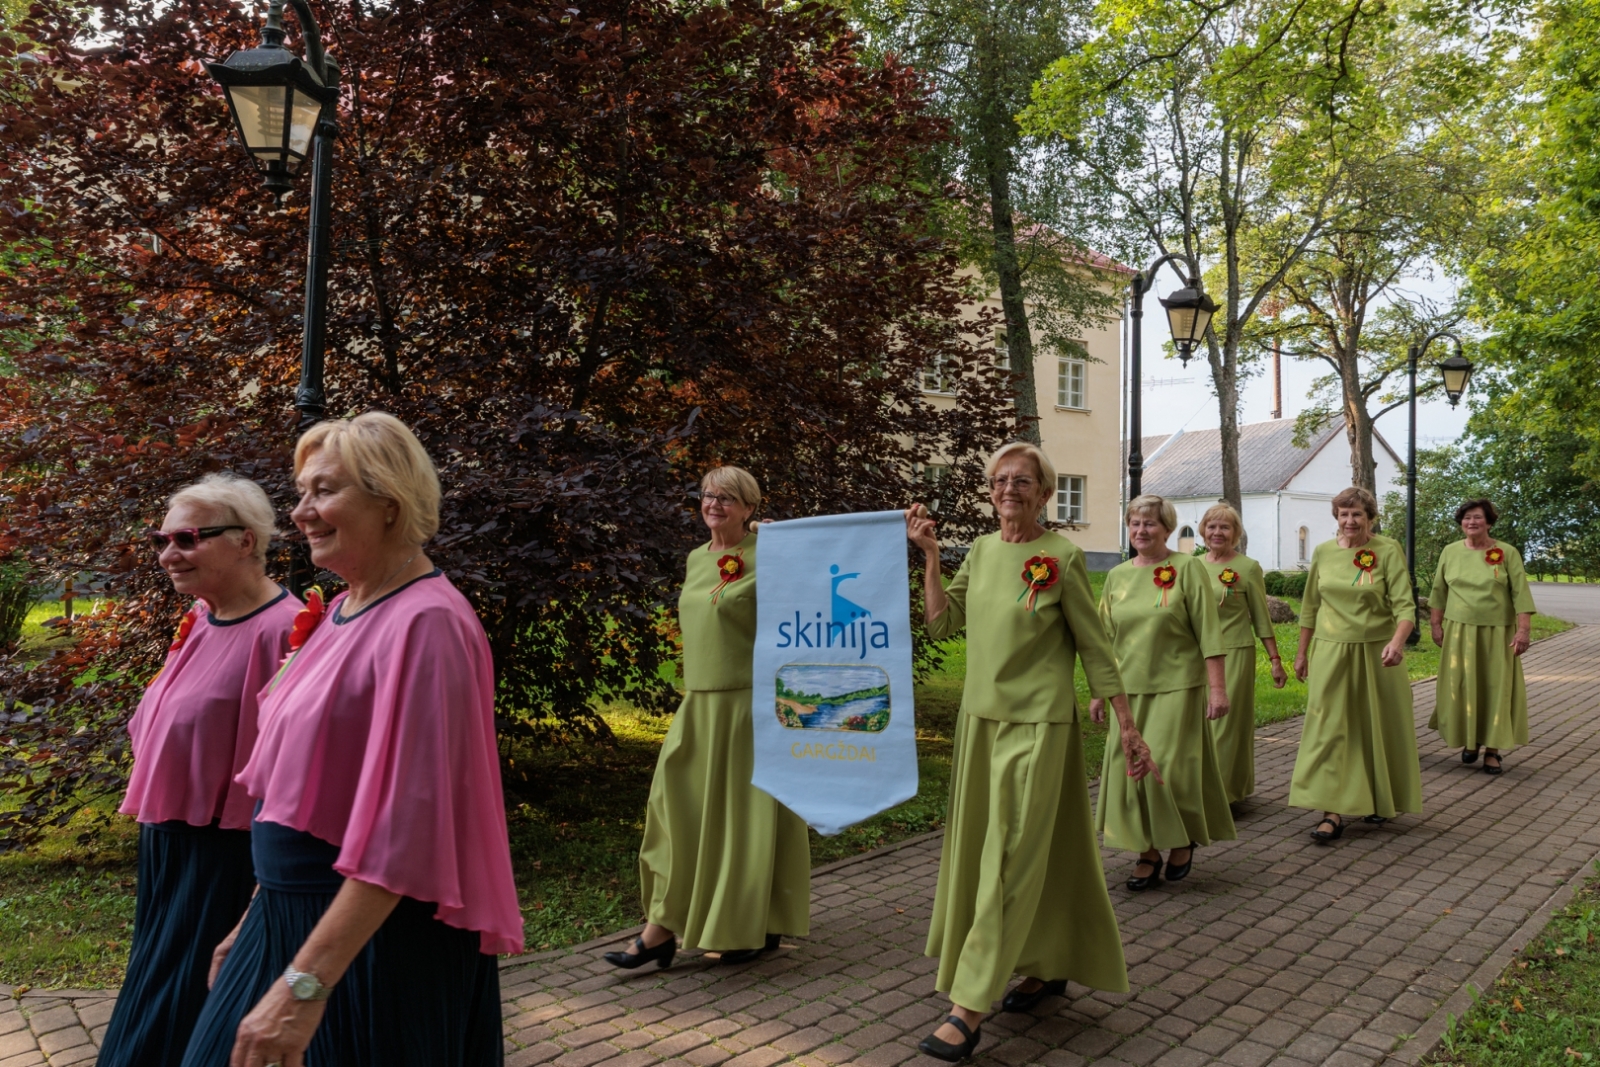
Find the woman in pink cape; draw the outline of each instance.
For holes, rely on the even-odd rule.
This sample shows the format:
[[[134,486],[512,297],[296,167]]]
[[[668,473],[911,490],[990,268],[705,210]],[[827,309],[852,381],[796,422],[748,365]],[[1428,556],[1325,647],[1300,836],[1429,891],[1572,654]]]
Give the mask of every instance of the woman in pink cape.
[[[265,576],[265,563],[275,512],[265,492],[251,480],[215,473],[171,496],[163,525],[147,535],[176,591],[195,600],[182,618],[163,667],[149,685],[129,726],[135,761],[122,811],[140,822],[135,920],[129,966],[97,1060],[105,1067],[177,1067],[207,996],[207,976],[213,948],[226,936],[249,901],[254,887],[250,833],[252,799],[232,780],[250,756],[257,734],[257,695],[282,660],[299,601]]]
[[[314,592],[290,642],[294,650],[262,697],[259,740],[239,780],[258,802],[252,836],[259,892],[229,945],[184,1062],[187,1067],[381,1064],[385,1067],[475,1067],[502,1062],[497,954],[522,951],[522,922],[513,884],[492,714],[493,674],[488,643],[472,608],[422,551],[438,527],[439,484],[432,464],[417,438],[392,415],[368,413],[351,420],[322,422],[303,435],[294,454],[299,502],[291,516],[310,544],[313,562],[345,579],[350,589],[323,610]]]

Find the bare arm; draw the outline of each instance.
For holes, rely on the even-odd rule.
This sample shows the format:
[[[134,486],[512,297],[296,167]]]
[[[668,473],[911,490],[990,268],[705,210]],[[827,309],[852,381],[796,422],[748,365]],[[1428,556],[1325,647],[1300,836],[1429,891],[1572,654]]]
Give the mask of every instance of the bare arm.
[[[1308,651],[1314,631],[1310,628],[1300,627],[1298,647],[1294,663],[1294,674],[1298,680],[1305,681],[1308,673]]]
[[[1283,664],[1275,636],[1262,637],[1262,642],[1268,654],[1274,688],[1281,689],[1285,686],[1288,676]]]
[[[1385,667],[1397,666],[1404,661],[1405,642],[1415,627],[1414,621],[1408,617],[1401,617],[1397,623],[1394,634],[1390,641],[1384,648],[1382,654],[1382,662]]]
[[[1531,613],[1518,613],[1516,629],[1511,646],[1515,655],[1520,656],[1526,651],[1531,642]]]
[[[906,510],[907,534],[909,540],[924,552],[925,560],[924,578],[925,622],[931,622],[945,612],[948,606],[948,599],[942,580],[940,553],[936,532],[936,524],[923,505],[915,504]]]
[[[1436,646],[1442,647],[1443,641],[1443,634],[1442,625],[1444,614],[1442,608],[1430,607],[1430,628],[1432,638]]]
[[[1221,656],[1207,657],[1205,662],[1208,679],[1208,687],[1209,691],[1206,717],[1213,720],[1223,718],[1230,710],[1226,688],[1225,657]]]

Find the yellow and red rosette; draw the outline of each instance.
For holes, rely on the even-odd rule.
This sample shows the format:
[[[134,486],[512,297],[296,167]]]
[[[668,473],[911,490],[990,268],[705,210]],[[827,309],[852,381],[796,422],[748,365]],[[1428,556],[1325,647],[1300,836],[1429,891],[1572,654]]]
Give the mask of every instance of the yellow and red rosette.
[[[1234,589],[1240,579],[1239,573],[1235,569],[1226,567],[1219,573],[1218,578],[1220,582],[1225,588],[1224,598],[1231,596]]]
[[[313,586],[306,593],[305,604],[295,617],[288,640],[289,651],[268,688],[268,692],[272,691],[284,676],[289,666],[311,635],[324,619],[327,606],[322,590],[317,586]]]
[[[182,617],[169,647],[169,654],[179,651],[186,642],[200,614],[204,609],[201,603],[195,603]]]
[[[1169,592],[1175,587],[1177,576],[1177,569],[1169,563],[1165,563],[1155,566],[1153,573],[1153,583],[1161,590],[1157,606],[1162,607],[1168,606]]]
[[[716,563],[720,581],[712,591],[709,598],[712,605],[717,603],[727,586],[744,575],[744,562],[741,555],[729,553],[720,557]]]
[[[1016,600],[1020,601],[1026,596],[1026,608],[1031,613],[1036,612],[1036,600],[1039,593],[1053,587],[1059,581],[1059,563],[1056,557],[1042,556],[1035,556],[1026,561],[1021,574],[1025,587]]]
[[[1484,552],[1484,559],[1487,564],[1494,568],[1494,575],[1498,579],[1498,567],[1503,563],[1505,555],[1503,549],[1498,546],[1494,546]]]
[[[1374,581],[1372,574],[1377,562],[1377,557],[1374,551],[1370,549],[1364,548],[1357,551],[1352,562],[1359,572],[1351,585],[1361,584],[1372,585]]]

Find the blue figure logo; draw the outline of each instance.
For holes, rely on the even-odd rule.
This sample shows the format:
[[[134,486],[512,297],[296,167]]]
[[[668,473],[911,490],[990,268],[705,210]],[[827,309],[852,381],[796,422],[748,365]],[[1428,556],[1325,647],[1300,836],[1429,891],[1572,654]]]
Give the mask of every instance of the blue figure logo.
[[[840,574],[840,567],[836,564],[830,567],[831,581],[831,608],[832,622],[836,624],[848,625],[855,621],[870,618],[871,612],[840,595],[838,590],[841,583],[847,580],[859,577],[859,572]]]

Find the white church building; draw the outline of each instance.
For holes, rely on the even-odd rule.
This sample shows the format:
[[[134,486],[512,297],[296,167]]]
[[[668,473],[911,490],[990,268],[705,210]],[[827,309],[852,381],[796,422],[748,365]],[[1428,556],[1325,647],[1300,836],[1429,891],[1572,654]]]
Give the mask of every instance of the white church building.
[[[1350,450],[1342,418],[1323,427],[1301,449],[1293,444],[1295,420],[1281,419],[1241,426],[1239,447],[1242,513],[1247,537],[1243,550],[1269,571],[1307,568],[1313,547],[1336,534],[1330,500],[1351,484]],[[1222,493],[1220,430],[1208,429],[1143,438],[1143,491],[1167,497],[1177,508],[1179,527],[1170,543],[1175,550],[1190,551],[1199,541],[1200,518]],[[1381,501],[1386,493],[1404,488],[1404,462],[1375,431],[1377,497]]]

